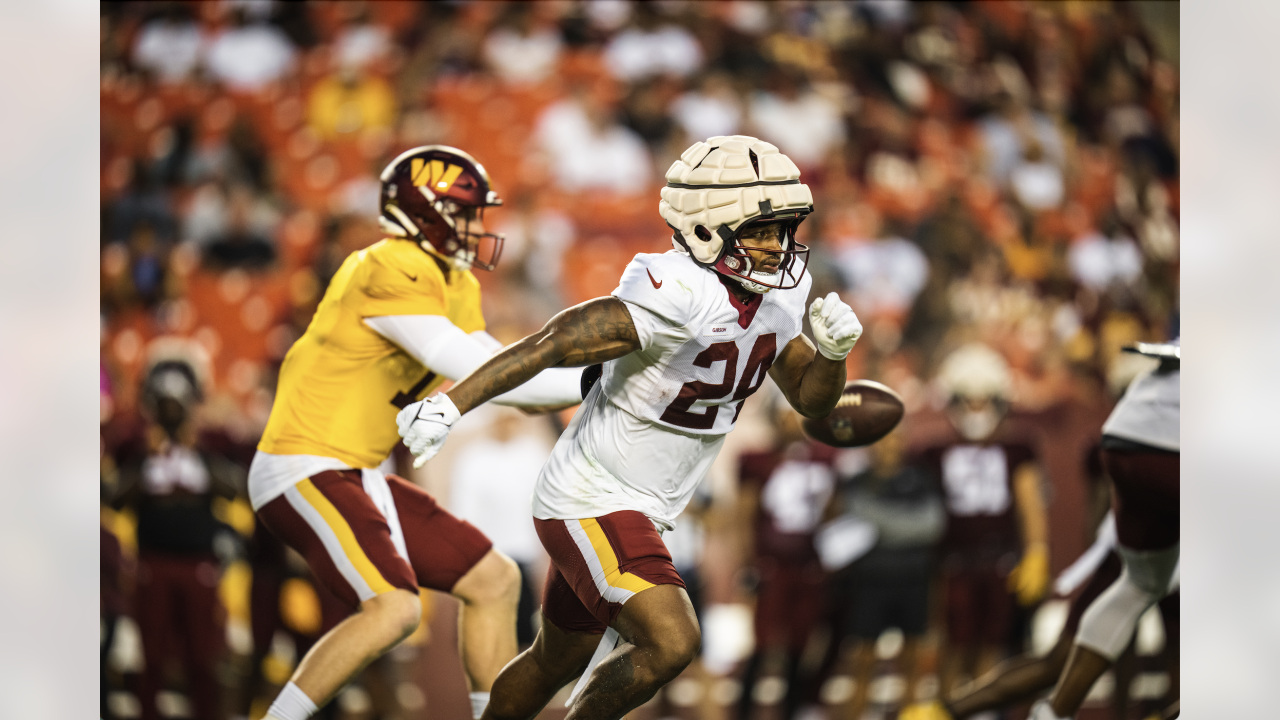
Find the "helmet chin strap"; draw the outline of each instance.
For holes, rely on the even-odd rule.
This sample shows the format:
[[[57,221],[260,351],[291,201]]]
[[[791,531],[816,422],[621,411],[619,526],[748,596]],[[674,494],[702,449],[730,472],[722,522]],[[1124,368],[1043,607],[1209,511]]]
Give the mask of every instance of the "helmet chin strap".
[[[438,259],[446,263],[452,268],[460,272],[470,270],[475,256],[475,251],[470,251],[464,253],[464,257],[452,256],[445,256],[433,247],[430,242],[424,239],[419,241],[420,247],[429,254]]]
[[[385,217],[380,216],[379,220],[381,226],[385,229],[390,229],[393,233],[400,237],[413,237],[422,241],[425,239],[417,225],[397,206],[392,204],[388,204],[384,206],[384,211],[393,215],[401,227],[396,231],[395,224],[387,221]]]
[[[769,292],[772,288],[760,284],[740,275],[730,275],[731,279],[735,280],[745,289],[750,292],[758,294],[764,294]],[[766,273],[750,272],[749,276],[753,277],[766,276]]]
[[[406,238],[408,234],[403,227],[389,220],[381,214],[378,218],[378,223],[381,230],[385,233],[392,236]]]

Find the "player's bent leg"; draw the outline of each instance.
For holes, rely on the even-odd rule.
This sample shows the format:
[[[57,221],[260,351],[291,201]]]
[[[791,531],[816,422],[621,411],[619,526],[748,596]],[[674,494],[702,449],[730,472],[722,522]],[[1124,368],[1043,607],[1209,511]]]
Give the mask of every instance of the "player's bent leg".
[[[535,520],[535,528],[552,561],[544,596],[544,614],[562,629],[601,633],[611,626],[619,633],[624,643],[605,656],[591,674],[569,714],[570,718],[617,718],[652,697],[661,686],[680,672],[694,658],[701,641],[697,620],[682,581],[652,521],[641,512],[628,510],[593,518]]]
[[[303,555],[319,583],[347,608],[361,610],[334,627],[311,648],[269,710],[268,717],[284,720],[304,720],[322,706],[362,668],[414,631],[420,622],[421,608],[413,569],[397,548],[391,524],[366,491],[360,471],[327,471],[302,481],[258,509],[258,516],[277,537]]]
[[[1138,619],[1151,606],[1167,594],[1169,582],[1177,562],[1178,550],[1177,546],[1164,551],[1150,552],[1137,552],[1121,549],[1121,553],[1125,560],[1125,566],[1120,578],[1098,597],[1083,614],[1076,640],[1077,644],[1086,646],[1113,661],[1124,651],[1133,636]]]
[[[531,647],[519,655],[503,669],[494,683],[490,700],[481,720],[529,720],[537,716],[560,690],[585,670],[601,639],[601,633],[573,632],[560,629],[544,615],[541,627]]]
[[[1072,601],[1067,623],[1051,651],[1043,657],[1037,658],[1025,655],[1004,662],[970,688],[953,697],[944,704],[938,704],[937,717],[947,720],[958,720],[969,717],[983,711],[997,709],[1032,700],[1044,691],[1053,687],[1067,662],[1083,611],[1119,578],[1122,567],[1119,557],[1114,555],[1107,558],[1098,569],[1081,594]],[[910,718],[904,716],[901,720],[924,720],[935,716],[921,714]]]
[[[462,602],[459,612],[459,650],[468,684],[474,717],[478,717],[489,700],[489,692],[499,672],[517,653],[516,616],[519,598],[519,570],[512,560],[493,550],[491,541],[476,527],[442,509],[430,494],[408,481],[388,474],[386,480],[400,521],[410,562],[419,586],[453,594]]]
[[[1048,655],[1041,657],[1021,656],[1004,662],[978,681],[975,687],[944,704],[951,717],[959,720],[986,710],[998,709],[1033,699],[1053,686],[1066,663],[1071,647],[1071,636],[1064,634]]]
[[[321,707],[345,684],[371,662],[403,640],[417,628],[421,617],[421,604],[417,594],[401,589],[395,589],[364,601],[360,611],[340,623],[319,640],[304,657],[291,678],[291,682],[316,708]],[[283,699],[287,705],[289,698],[281,697],[268,713],[270,717],[292,720],[299,713],[278,708]]]
[[[1065,717],[1074,714],[1079,708],[1092,685],[1123,652],[1133,637],[1137,623],[1142,614],[1166,594],[1180,549],[1176,546],[1158,551],[1135,551],[1124,548],[1118,549],[1126,563],[1120,578],[1096,599],[1082,615],[1075,647],[1051,700],[1053,712]]]
[[[566,720],[615,720],[652,698],[658,689],[674,678],[694,659],[701,643],[700,631],[692,605],[684,588],[677,585],[657,585],[637,593],[626,602],[613,624],[625,642],[607,656],[596,669],[568,715]]]
[[[462,602],[459,612],[459,645],[464,668],[472,692],[489,692],[503,667],[517,654],[516,627],[521,578],[519,568],[513,560],[495,549],[490,549],[452,588],[451,593]]]

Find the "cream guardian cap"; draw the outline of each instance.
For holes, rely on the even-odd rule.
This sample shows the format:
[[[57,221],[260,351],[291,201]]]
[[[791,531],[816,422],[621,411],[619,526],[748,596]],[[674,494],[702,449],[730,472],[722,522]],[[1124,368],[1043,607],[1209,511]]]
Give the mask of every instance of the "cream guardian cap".
[[[794,241],[795,228],[813,209],[812,191],[799,180],[800,172],[796,165],[773,145],[748,135],[716,136],[688,148],[666,173],[667,186],[661,190],[660,215],[674,231],[673,242],[678,249],[685,251],[699,264],[735,278],[753,292],[794,287],[806,269],[808,249]],[[744,227],[776,221],[784,225],[783,258],[778,273],[753,272],[751,259],[736,243]],[[805,262],[797,269],[794,260],[802,258]]]

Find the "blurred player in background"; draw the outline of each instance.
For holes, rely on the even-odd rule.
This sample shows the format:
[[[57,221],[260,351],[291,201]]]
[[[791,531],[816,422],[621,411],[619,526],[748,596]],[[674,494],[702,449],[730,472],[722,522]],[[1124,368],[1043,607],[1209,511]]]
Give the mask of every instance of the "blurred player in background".
[[[690,602],[659,533],[672,525],[718,453],[746,398],[757,390],[768,372],[793,407],[805,416],[824,417],[835,405],[846,383],[845,359],[863,330],[856,317],[834,292],[813,302],[808,312],[817,347],[800,333],[811,280],[807,271],[807,249],[795,241],[795,228],[812,210],[812,196],[794,163],[772,145],[747,136],[720,136],[692,145],[668,171],[659,211],[674,231],[672,252],[636,255],[611,296],[589,301],[557,315],[540,331],[506,349],[448,392],[404,409],[398,420],[407,445],[423,462],[434,455],[461,414],[520,385],[547,368],[603,365],[603,374],[555,447],[535,490],[533,515],[553,564],[544,595],[544,622],[533,647],[502,671],[486,719],[532,718],[570,680],[582,673],[587,678],[568,718],[618,718],[646,701],[689,664],[700,646],[700,631]]]
[[[1057,577],[1053,587],[1054,595],[1071,599],[1066,621],[1053,647],[1045,654],[1026,653],[1002,662],[989,673],[944,701],[933,701],[912,706],[903,712],[902,720],[959,720],[983,712],[1031,702],[1053,687],[1066,664],[1083,612],[1120,576],[1122,561],[1116,550],[1116,531],[1114,513],[1110,511],[1112,496],[1111,481],[1102,465],[1101,444],[1094,444],[1087,452],[1083,463],[1090,487],[1089,510],[1094,543]],[[1118,720],[1129,717],[1129,684],[1133,677],[1133,662],[1116,666],[1116,681],[1111,698],[1111,716]],[[1176,647],[1178,633],[1177,592],[1161,601],[1160,608],[1169,647]],[[1120,378],[1116,395],[1121,394],[1133,376],[1122,370],[1109,380],[1109,384]],[[1121,659],[1133,660],[1132,643]],[[1121,359],[1134,357],[1124,354]]]
[[[462,602],[459,632],[462,658],[476,716],[481,712],[496,674],[516,653],[515,619],[520,572],[479,530],[444,511],[428,493],[390,473],[389,456],[397,441],[395,413],[448,379],[457,380],[478,367],[501,345],[484,331],[479,286],[470,268],[492,269],[500,254],[503,239],[484,230],[483,210],[501,203],[484,168],[465,152],[442,146],[426,146],[407,151],[391,162],[381,175],[380,222],[389,238],[350,255],[335,274],[305,334],[293,345],[282,364],[275,403],[249,473],[250,500],[260,519],[282,540],[305,557],[318,582],[356,613],[325,634],[309,651],[267,713],[272,720],[306,720],[364,666],[403,640],[420,624],[419,586],[451,593]],[[496,401],[513,405],[563,407],[580,401],[579,372],[555,369]]]
[[[913,699],[921,669],[919,645],[929,626],[930,586],[936,564],[937,544],[945,529],[946,515],[937,480],[921,464],[905,456],[906,431],[901,426],[871,447],[872,466],[839,487],[834,505],[844,517],[852,517],[874,529],[875,545],[846,568],[835,573],[833,579],[837,634],[831,641],[838,647],[846,634],[856,639],[852,649],[852,673],[856,684],[849,709],[840,716],[857,719],[863,717],[876,664],[876,642],[888,628],[901,630],[904,640],[897,661],[906,682],[904,703]]]
[[[1047,518],[1040,486],[1041,476],[1033,449],[1017,437],[1004,421],[1011,389],[1010,371],[1004,359],[989,347],[975,343],[961,347],[949,355],[940,367],[938,381],[950,398],[947,415],[959,437],[956,441],[927,450],[923,455],[942,484],[948,516],[942,551],[947,644],[940,675],[942,697],[954,692],[962,677],[975,678],[992,669],[1005,653],[1014,620],[1015,602],[1028,606],[1040,601],[1048,586]]]
[[[120,483],[114,506],[130,506],[136,511],[138,554],[135,611],[145,659],[138,692],[143,720],[160,720],[156,694],[166,686],[175,652],[179,655],[195,719],[210,720],[227,716],[218,665],[226,657],[225,612],[218,590],[224,560],[229,561],[236,551],[236,532],[215,517],[212,505],[215,497],[233,498],[244,485],[244,469],[207,451],[200,442],[195,414],[204,394],[195,363],[179,354],[154,360],[144,379],[141,397],[146,423],[141,433],[119,450]]]
[[[1071,601],[1067,619],[1057,641],[1047,654],[1036,656],[1030,653],[1008,660],[963,692],[946,702],[917,706],[904,713],[902,720],[960,720],[984,711],[1004,708],[1031,701],[1053,686],[1066,664],[1083,612],[1120,576],[1122,562],[1115,550],[1116,535],[1113,516],[1108,515],[1093,546],[1059,576],[1054,588],[1057,594],[1067,596],[1079,589],[1079,594]],[[1128,689],[1126,680],[1133,680],[1130,673],[1124,680],[1118,677],[1111,704],[1113,718],[1128,718]],[[1164,605],[1174,594],[1162,601],[1161,609],[1170,645],[1175,644],[1177,617],[1175,604]],[[1078,586],[1088,578],[1082,590]]]
[[[812,683],[800,677],[801,657],[813,631],[821,619],[826,597],[826,575],[819,561],[814,536],[835,486],[835,474],[832,465],[836,449],[805,438],[799,415],[778,396],[772,414],[776,435],[772,450],[743,454],[739,460],[741,485],[739,522],[745,536],[744,553],[756,575],[755,648],[744,667],[738,719],[749,720],[754,704],[753,691],[763,663],[770,655],[781,654],[787,689],[783,702],[783,718],[794,718]]]
[[[1102,459],[1113,482],[1118,555],[1124,560],[1121,576],[1094,601],[1083,614],[1068,663],[1049,699],[1035,704],[1030,720],[1060,720],[1074,717],[1095,681],[1113,664],[1133,638],[1139,617],[1150,607],[1169,594],[1179,558],[1180,418],[1180,340],[1161,345],[1139,344],[1136,349],[1161,361],[1159,367],[1135,378],[1103,426]]]

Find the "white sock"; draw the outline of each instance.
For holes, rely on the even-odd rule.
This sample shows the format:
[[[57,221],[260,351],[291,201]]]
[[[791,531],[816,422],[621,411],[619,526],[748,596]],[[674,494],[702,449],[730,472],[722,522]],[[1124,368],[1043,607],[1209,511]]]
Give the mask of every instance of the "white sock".
[[[472,709],[473,719],[478,720],[482,715],[489,702],[490,696],[490,692],[487,691],[483,692],[472,692],[469,694]]]
[[[318,708],[312,700],[292,682],[288,682],[269,708],[265,720],[306,720],[317,712]]]

